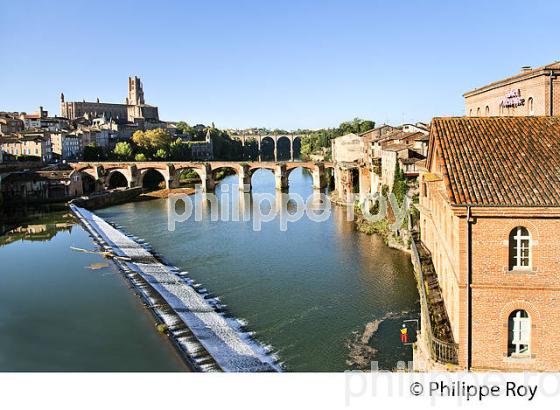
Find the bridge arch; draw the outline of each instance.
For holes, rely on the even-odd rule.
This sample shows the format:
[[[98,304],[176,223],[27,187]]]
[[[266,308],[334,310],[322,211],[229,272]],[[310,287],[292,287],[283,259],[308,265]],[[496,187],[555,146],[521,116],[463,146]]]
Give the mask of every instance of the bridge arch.
[[[130,183],[128,179],[125,174],[125,171],[121,169],[113,169],[108,172],[105,180],[105,184],[108,189],[112,189],[126,187],[130,186]]]
[[[175,168],[175,177],[174,177],[177,186],[185,185],[189,185],[195,183],[199,183],[206,180],[207,176],[205,170],[200,168],[196,166],[181,166]]]
[[[260,138],[259,150],[260,154],[260,160],[276,160],[276,139],[271,136],[264,136]]]
[[[98,189],[98,184],[96,179],[94,175],[93,176],[92,173],[84,171],[76,171],[80,173],[82,184],[82,191],[84,195],[88,195],[97,191]]]
[[[308,173],[312,182],[312,187],[315,189],[321,189],[325,187],[325,176],[324,167],[318,164],[307,162],[308,163],[301,162],[303,163],[296,163],[290,164],[287,168],[288,182],[292,172],[297,169],[301,169]]]
[[[263,188],[268,189],[270,184],[273,188],[276,183],[276,171],[274,167],[268,166],[259,166],[257,167],[251,167],[249,170],[249,176],[251,187]]]
[[[301,136],[296,135],[292,138],[291,147],[291,159],[292,161],[297,158],[301,158],[301,143],[302,139]]]
[[[275,160],[277,161],[288,160],[292,159],[293,156],[292,137],[284,135],[277,137],[276,142],[276,153]]]
[[[235,175],[240,177],[241,172],[240,167],[233,164],[217,164],[216,166],[212,166],[211,173],[211,180],[215,188],[224,178],[230,175]],[[243,181],[238,181],[237,185],[239,182],[243,183]]]
[[[166,179],[167,177],[163,171],[157,168],[145,168],[139,171],[138,182],[138,186],[150,190],[154,190],[160,188],[162,183],[165,188],[167,186]]]

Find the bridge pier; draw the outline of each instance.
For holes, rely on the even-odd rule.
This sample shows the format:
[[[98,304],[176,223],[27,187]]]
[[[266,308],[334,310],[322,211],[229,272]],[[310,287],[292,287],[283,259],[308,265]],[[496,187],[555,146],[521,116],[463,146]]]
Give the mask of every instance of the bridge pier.
[[[250,192],[252,188],[251,183],[251,176],[250,169],[249,165],[245,164],[244,164],[239,167],[238,173],[239,183],[238,181],[239,189],[242,192]]]
[[[174,179],[175,173],[175,168],[173,165],[169,164],[166,167],[166,169],[161,171],[162,174],[164,178],[165,184],[166,189],[170,189],[174,187],[173,185],[174,183],[175,177]]]
[[[213,179],[211,166],[207,163],[205,163],[203,168],[200,173],[201,179],[201,188],[202,192],[209,192],[213,191],[216,185],[215,181]]]
[[[288,180],[288,173],[284,164],[278,164],[275,168],[275,185],[276,189],[281,191],[285,191],[287,190],[289,185]]]
[[[320,190],[326,187],[327,181],[326,181],[324,164],[315,164],[315,166],[312,172],[313,182],[313,189]]]
[[[131,188],[137,187],[139,185],[140,181],[138,168],[137,168],[136,164],[131,164],[127,166],[128,175],[125,174],[126,177],[128,182],[128,187]]]

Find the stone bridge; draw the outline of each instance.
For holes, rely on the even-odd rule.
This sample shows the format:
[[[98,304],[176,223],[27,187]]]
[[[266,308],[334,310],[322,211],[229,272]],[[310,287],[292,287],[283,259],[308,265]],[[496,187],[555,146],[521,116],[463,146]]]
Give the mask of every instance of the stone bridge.
[[[294,161],[294,143],[299,140],[301,142],[303,135],[288,134],[278,135],[273,134],[267,135],[239,135],[235,134],[230,136],[231,138],[239,140],[244,147],[247,142],[252,141],[256,141],[259,156],[259,160],[261,159],[262,147],[263,141],[271,141],[273,145],[274,160],[278,162],[278,148],[279,142],[283,140],[289,142],[290,156],[290,161]]]
[[[275,177],[275,185],[278,190],[288,190],[288,176],[295,168],[305,168],[311,172],[313,179],[313,189],[323,189],[328,184],[324,169],[333,168],[332,163],[322,162],[214,162],[80,162],[70,164],[74,170],[79,171],[84,180],[89,177],[93,187],[89,191],[99,191],[115,187],[114,178],[127,182],[121,186],[133,187],[144,186],[144,177],[150,172],[156,172],[160,174],[168,189],[179,187],[181,174],[188,171],[193,171],[197,173],[201,181],[202,191],[212,191],[216,184],[214,173],[222,169],[232,169],[238,177],[240,190],[251,191],[251,178],[254,172],[260,169],[267,169],[272,171]]]

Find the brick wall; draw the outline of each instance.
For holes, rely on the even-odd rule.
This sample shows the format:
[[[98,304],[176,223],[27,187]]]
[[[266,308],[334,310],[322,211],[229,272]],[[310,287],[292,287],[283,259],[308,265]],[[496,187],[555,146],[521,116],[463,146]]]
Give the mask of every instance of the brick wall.
[[[473,258],[473,367],[480,368],[550,370],[560,370],[560,352],[556,347],[557,327],[560,322],[560,243],[557,236],[560,231],[560,218],[542,218],[542,213],[536,211],[534,217],[522,218],[505,218],[485,217],[477,218],[472,230]],[[526,359],[512,359],[507,357],[508,325],[508,317],[516,309],[526,310],[531,318],[531,357]],[[508,240],[510,231],[519,225],[528,228],[531,237],[532,267],[528,272],[509,272],[508,259],[509,247]]]
[[[490,112],[490,116],[496,116],[500,115],[509,116],[522,116],[529,115],[529,107],[528,102],[529,98],[533,98],[534,110],[534,115],[549,115],[549,95],[548,91],[549,87],[549,81],[547,76],[542,75],[493,88],[480,93],[465,97],[465,115],[470,116],[477,116],[478,109],[480,109],[480,116],[486,116],[485,109],[488,105]],[[506,94],[513,89],[519,89],[521,92],[521,97],[525,99],[525,104],[517,107],[505,108],[500,112],[500,105]]]
[[[472,210],[473,219],[472,232],[472,347],[472,366],[477,369],[560,371],[560,351],[555,347],[560,319],[560,210],[556,208],[476,208]],[[467,224],[465,207],[452,207],[449,203],[445,186],[440,175],[423,173],[421,177],[420,212],[421,240],[431,252],[455,340],[459,345],[459,364],[464,367],[466,363],[467,309]],[[507,357],[508,331],[508,317],[516,309],[526,310],[531,318],[531,357],[514,359]],[[528,272],[509,271],[509,233],[517,226],[526,226],[531,236],[532,267]],[[430,169],[437,170],[439,159],[434,155]]]

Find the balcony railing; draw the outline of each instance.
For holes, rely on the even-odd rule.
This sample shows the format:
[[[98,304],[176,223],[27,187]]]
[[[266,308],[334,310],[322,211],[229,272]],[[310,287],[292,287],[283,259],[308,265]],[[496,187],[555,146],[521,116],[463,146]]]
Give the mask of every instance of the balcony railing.
[[[433,360],[443,364],[458,364],[458,344],[452,341],[452,337],[450,332],[449,321],[446,314],[442,321],[448,321],[442,326],[448,328],[446,340],[436,337],[436,326],[432,319],[435,315],[435,308],[429,298],[426,286],[426,279],[424,273],[424,265],[418,249],[418,234],[414,233],[412,243],[411,241],[412,256],[419,289],[422,317],[422,323],[426,325],[421,330],[424,334],[430,351],[430,355]]]

